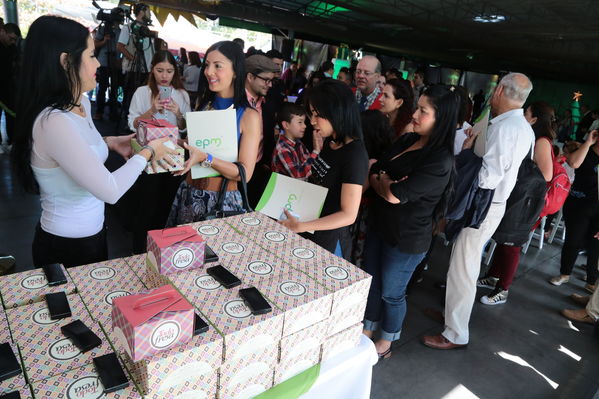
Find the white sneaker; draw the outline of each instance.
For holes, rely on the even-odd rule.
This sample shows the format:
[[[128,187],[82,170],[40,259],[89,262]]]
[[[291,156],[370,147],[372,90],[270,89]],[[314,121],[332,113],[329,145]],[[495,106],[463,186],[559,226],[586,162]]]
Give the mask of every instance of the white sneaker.
[[[498,287],[488,295],[484,296],[480,298],[480,302],[486,305],[496,305],[506,303],[508,295],[508,291],[504,290]]]
[[[494,289],[496,286],[497,281],[498,283],[499,278],[489,276],[477,280],[477,287],[489,288]]]
[[[569,281],[569,276],[566,276],[560,275],[550,279],[549,281],[552,285],[559,286]]]

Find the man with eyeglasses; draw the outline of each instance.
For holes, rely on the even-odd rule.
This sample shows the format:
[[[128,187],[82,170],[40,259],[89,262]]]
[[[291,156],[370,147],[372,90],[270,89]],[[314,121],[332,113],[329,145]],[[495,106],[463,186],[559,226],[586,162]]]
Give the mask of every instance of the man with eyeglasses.
[[[264,98],[272,86],[275,75],[279,70],[276,64],[269,58],[263,55],[252,55],[245,60],[247,76],[245,84],[246,92],[249,104],[261,114],[262,104],[264,102]]]
[[[382,93],[377,85],[381,72],[381,63],[376,57],[367,55],[362,58],[358,63],[355,73],[356,89],[354,89],[357,103],[358,102],[361,112],[367,110],[377,110],[381,108],[380,100],[382,96]]]

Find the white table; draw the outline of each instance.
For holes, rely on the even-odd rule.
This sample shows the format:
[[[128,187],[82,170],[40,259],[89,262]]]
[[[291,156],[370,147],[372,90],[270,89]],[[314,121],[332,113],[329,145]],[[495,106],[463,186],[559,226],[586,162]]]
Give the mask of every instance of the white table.
[[[332,358],[321,363],[320,374],[318,378],[309,391],[300,397],[300,399],[320,399],[324,398],[331,399],[370,399],[370,393],[372,374],[372,367],[377,363],[378,359],[374,343],[364,335],[362,335],[358,346],[352,349],[339,354]]]

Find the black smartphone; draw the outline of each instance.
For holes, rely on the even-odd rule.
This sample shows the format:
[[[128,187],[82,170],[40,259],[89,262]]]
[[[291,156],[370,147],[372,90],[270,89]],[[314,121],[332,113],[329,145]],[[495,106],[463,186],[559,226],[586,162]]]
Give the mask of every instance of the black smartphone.
[[[102,340],[80,320],[74,320],[74,321],[61,327],[61,331],[65,337],[69,338],[78,349],[83,353],[99,346],[102,344]]]
[[[211,276],[217,281],[224,287],[228,289],[235,287],[241,284],[241,281],[233,274],[228,270],[221,265],[210,267],[206,269],[207,273]]]
[[[0,381],[3,381],[18,375],[22,372],[21,366],[18,360],[9,343],[2,343],[0,346]]]
[[[217,262],[219,259],[218,255],[207,245],[205,247],[205,256],[204,263],[208,263]]]
[[[125,388],[129,386],[129,382],[115,353],[113,352],[97,357],[93,358],[93,362],[101,382],[104,387],[104,393],[111,393]]]
[[[46,294],[45,298],[50,315],[50,320],[56,320],[69,317],[72,315],[68,300],[66,295],[64,291],[62,292]]]
[[[0,399],[21,399],[21,397],[19,391],[15,391],[7,393],[3,394],[0,394]]]
[[[195,336],[201,334],[209,330],[209,325],[196,313],[195,312],[194,319],[194,326],[193,335]]]
[[[55,264],[50,264],[42,266],[42,268],[46,276],[49,286],[55,286],[67,283],[67,279],[60,264],[54,263]]]
[[[272,311],[272,309],[270,305],[262,295],[258,289],[254,287],[239,289],[239,294],[240,296],[248,306],[252,312],[253,315],[259,315],[268,313]]]

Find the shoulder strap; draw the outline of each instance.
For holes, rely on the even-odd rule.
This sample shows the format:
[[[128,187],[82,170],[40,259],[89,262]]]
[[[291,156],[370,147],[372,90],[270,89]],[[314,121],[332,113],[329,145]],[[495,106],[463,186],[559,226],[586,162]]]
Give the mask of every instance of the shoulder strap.
[[[247,192],[247,183],[245,171],[245,168],[242,163],[238,162],[234,162],[238,169],[240,177],[240,185],[239,190],[242,198],[243,206],[246,212],[251,212],[253,211],[249,204]]]

